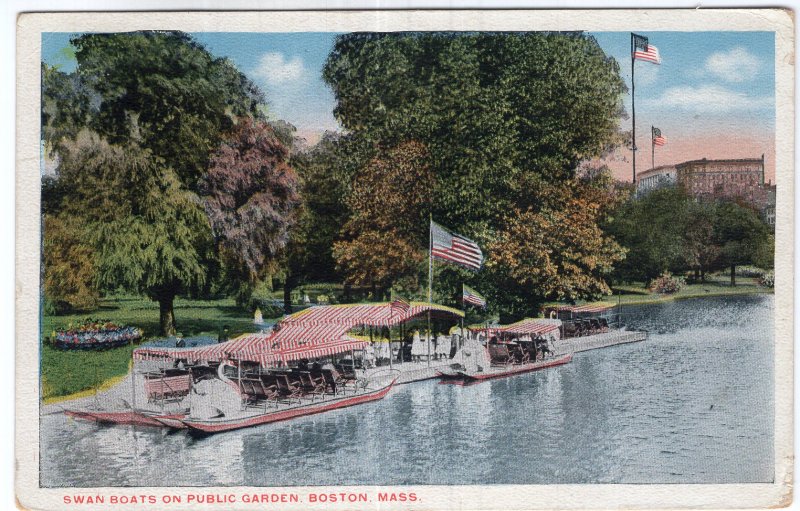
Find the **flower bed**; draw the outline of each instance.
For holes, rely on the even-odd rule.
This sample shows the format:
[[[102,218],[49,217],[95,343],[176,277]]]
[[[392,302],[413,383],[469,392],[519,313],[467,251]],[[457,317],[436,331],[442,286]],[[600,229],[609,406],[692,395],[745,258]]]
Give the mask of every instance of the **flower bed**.
[[[139,340],[142,336],[142,331],[135,327],[118,325],[106,320],[98,320],[88,319],[80,325],[63,330],[56,331],[54,340],[56,348],[65,349],[91,350],[98,349],[105,349],[122,346]]]

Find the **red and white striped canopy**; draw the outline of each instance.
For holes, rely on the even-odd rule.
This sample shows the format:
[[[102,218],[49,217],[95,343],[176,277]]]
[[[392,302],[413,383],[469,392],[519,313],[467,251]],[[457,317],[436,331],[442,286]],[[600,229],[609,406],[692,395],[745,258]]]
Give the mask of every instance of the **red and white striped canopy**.
[[[195,348],[138,348],[133,355],[135,360],[181,359],[218,362],[227,359],[257,362],[265,366],[280,361],[286,362],[303,358],[316,358],[364,348],[368,342],[347,338],[348,331],[358,326],[390,326],[398,324],[429,311],[448,314],[457,317],[464,315],[461,311],[440,305],[414,302],[408,308],[392,307],[390,303],[323,306],[315,306],[292,315],[280,322],[280,329],[267,333],[247,334],[225,343]]]
[[[234,358],[246,359],[245,355],[257,356],[262,351],[266,340],[272,334],[264,333],[256,333],[252,334],[246,334],[228,342],[193,348],[151,348],[145,347],[134,350],[133,355],[134,360],[183,359],[198,361],[213,361],[218,362],[225,359]]]
[[[561,324],[560,320],[545,319],[537,318],[527,318],[509,325],[502,326],[497,329],[497,332],[518,335],[543,335],[554,330],[558,330]]]
[[[450,315],[456,317],[463,317],[463,311],[440,305],[422,302],[411,302],[409,307],[392,307],[390,303],[350,304],[327,306],[314,306],[290,316],[281,322],[281,325],[298,324],[337,324],[346,325],[350,328],[358,326],[393,326],[430,311],[435,313]]]
[[[595,304],[573,305],[565,305],[551,306],[546,308],[547,310],[564,311],[576,313],[593,313],[602,312],[611,309],[614,305],[606,303],[593,303]]]

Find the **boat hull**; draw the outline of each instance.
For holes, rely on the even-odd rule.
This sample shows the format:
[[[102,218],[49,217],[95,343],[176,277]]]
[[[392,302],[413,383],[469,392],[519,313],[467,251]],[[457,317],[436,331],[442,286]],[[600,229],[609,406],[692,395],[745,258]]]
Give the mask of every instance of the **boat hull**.
[[[278,410],[245,418],[237,418],[224,420],[216,419],[204,420],[183,418],[181,422],[192,432],[197,432],[203,434],[209,434],[251,427],[290,419],[302,416],[317,414],[332,410],[348,407],[368,402],[380,400],[387,395],[398,379],[394,379],[389,385],[372,391],[357,395],[325,402],[325,401],[283,410]]]
[[[67,410],[63,413],[70,417],[82,420],[96,422],[100,424],[127,425],[153,427],[169,427],[179,429],[187,427],[179,420],[185,417],[186,413],[170,414],[154,414],[136,411],[107,412]]]
[[[483,381],[513,376],[547,368],[562,365],[571,362],[573,354],[569,353],[546,361],[541,361],[534,363],[525,364],[510,366],[503,369],[494,368],[485,372],[468,373],[460,370],[457,378],[449,375],[443,379],[442,383],[451,383],[463,385],[477,383]]]

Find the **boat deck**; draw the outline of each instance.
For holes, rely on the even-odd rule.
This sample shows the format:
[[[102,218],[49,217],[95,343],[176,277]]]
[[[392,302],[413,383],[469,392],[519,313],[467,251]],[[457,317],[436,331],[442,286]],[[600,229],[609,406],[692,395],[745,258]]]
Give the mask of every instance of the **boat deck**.
[[[67,405],[71,408],[97,408],[98,403],[105,405],[99,408],[110,410],[128,408],[132,397],[131,390],[130,373],[121,382],[111,388],[94,395],[72,401],[42,405],[40,412],[43,415],[54,413],[63,413]],[[647,338],[647,332],[622,330],[588,336],[559,340],[554,343],[554,355],[561,355],[572,352],[574,353],[622,344],[642,341]],[[393,363],[391,368],[398,371],[398,378],[396,385],[437,378],[438,370],[449,368],[452,364],[461,362],[458,355],[453,359],[443,359],[415,362]],[[150,409],[164,413],[172,412],[172,406],[177,408],[182,405],[177,404],[164,408],[153,406],[146,406],[142,397],[145,391],[140,377],[137,387],[137,409]],[[389,369],[389,364],[365,370],[363,376],[369,377]]]
[[[621,330],[586,336],[559,340],[554,343],[554,357],[570,353],[574,353],[629,343],[644,341],[647,337],[647,332],[639,331],[629,331]],[[441,359],[428,361],[393,363],[392,368],[399,371],[399,377],[397,384],[401,384],[437,378],[439,370],[448,369],[451,365],[461,362],[458,353],[454,359]],[[365,369],[365,376],[369,376],[374,373],[388,369],[388,365]]]
[[[574,353],[607,347],[622,344],[644,341],[647,337],[647,332],[641,331],[632,331],[620,330],[587,336],[564,339],[554,342],[554,354],[559,355],[572,352]]]

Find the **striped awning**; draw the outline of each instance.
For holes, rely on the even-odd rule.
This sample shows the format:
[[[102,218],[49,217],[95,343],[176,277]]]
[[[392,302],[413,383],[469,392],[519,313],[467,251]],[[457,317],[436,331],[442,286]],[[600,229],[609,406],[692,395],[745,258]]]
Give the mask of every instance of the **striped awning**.
[[[561,321],[554,319],[531,318],[527,318],[518,322],[497,328],[497,332],[518,335],[543,335],[552,331],[558,330],[561,325]]]
[[[194,348],[152,348],[144,347],[134,350],[133,355],[134,360],[183,359],[197,361],[211,361],[218,362],[225,359],[246,359],[248,355],[252,357],[257,356],[262,351],[267,338],[272,334],[264,333],[257,333],[253,334],[246,334],[227,342]]]
[[[606,311],[614,307],[614,305],[609,303],[591,303],[593,304],[575,305],[559,305],[546,307],[546,310],[560,311],[564,311],[576,313],[597,313]]]
[[[286,362],[303,358],[316,358],[364,348],[368,343],[347,337],[349,331],[358,326],[390,326],[399,324],[429,311],[459,317],[464,316],[461,311],[444,306],[413,301],[408,307],[393,307],[390,303],[317,306],[301,311],[286,318],[279,323],[279,329],[267,333],[247,334],[225,343],[196,348],[138,348],[133,355],[135,360],[185,359],[195,361],[210,361],[219,362],[226,359],[257,362],[267,365],[281,361]]]
[[[399,324],[426,313],[430,311],[434,313],[448,315],[455,317],[463,317],[463,312],[457,309],[441,305],[423,302],[412,302],[406,307],[393,307],[391,303],[349,304],[326,306],[314,306],[290,316],[282,321],[280,325],[297,324],[336,324],[345,325],[351,328],[358,326],[391,326]]]

